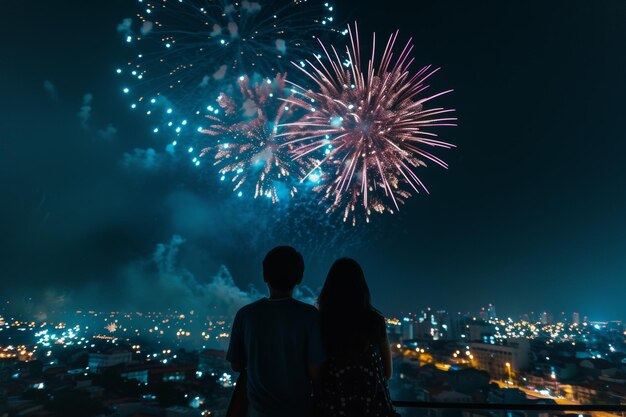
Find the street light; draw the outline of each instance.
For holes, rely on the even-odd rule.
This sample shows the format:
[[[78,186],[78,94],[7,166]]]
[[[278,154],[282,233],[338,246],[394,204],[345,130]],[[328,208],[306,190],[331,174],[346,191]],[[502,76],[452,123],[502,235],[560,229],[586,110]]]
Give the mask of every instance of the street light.
[[[506,366],[508,374],[508,382],[510,385],[512,381],[511,376],[511,364],[508,362],[506,362]]]
[[[556,375],[555,371],[552,371],[551,374],[551,378],[555,383],[555,393],[558,398],[559,395],[559,384]]]

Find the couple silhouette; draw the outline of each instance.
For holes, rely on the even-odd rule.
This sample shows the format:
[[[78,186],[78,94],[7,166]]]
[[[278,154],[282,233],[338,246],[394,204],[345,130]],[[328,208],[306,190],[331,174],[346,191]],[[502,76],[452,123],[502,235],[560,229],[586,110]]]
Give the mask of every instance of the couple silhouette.
[[[290,246],[279,246],[269,251],[263,261],[263,278],[269,289],[270,296],[245,306],[238,311],[232,325],[230,344],[226,357],[235,372],[240,372],[227,415],[229,417],[355,417],[368,416],[389,417],[398,415],[393,409],[387,385],[392,373],[391,354],[383,316],[372,307],[370,293],[361,267],[354,259],[340,258],[331,266],[318,299],[317,307],[293,299],[293,289],[303,280],[304,262],[301,254]]]

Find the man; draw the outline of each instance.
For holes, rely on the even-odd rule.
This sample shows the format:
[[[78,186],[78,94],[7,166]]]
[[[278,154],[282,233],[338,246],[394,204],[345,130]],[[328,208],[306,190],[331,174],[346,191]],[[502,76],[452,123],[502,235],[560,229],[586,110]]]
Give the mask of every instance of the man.
[[[290,246],[280,246],[271,250],[263,260],[263,278],[269,289],[270,296],[245,306],[238,311],[233,324],[227,358],[235,372],[244,372],[247,376],[247,393],[250,417],[305,417],[312,412],[311,398],[312,386],[318,378],[320,366],[324,359],[324,351],[322,346],[319,325],[319,313],[315,307],[293,299],[293,288],[302,282],[304,267],[303,256]]]

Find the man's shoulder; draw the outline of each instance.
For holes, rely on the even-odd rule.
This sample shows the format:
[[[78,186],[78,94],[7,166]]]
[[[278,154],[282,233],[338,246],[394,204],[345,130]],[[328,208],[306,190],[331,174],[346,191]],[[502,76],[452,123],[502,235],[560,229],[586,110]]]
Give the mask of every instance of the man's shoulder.
[[[284,309],[289,311],[290,313],[301,317],[314,319],[319,316],[319,312],[317,308],[310,304],[294,299],[275,301],[268,300],[266,297],[253,302],[244,306],[238,311],[237,315],[242,318],[252,315],[260,314],[264,311],[272,311],[277,306],[273,303],[279,303]]]
[[[292,304],[294,307],[292,308],[299,310],[303,312],[303,314],[318,315],[319,313],[318,309],[314,306],[296,299],[292,299]]]
[[[319,322],[319,313],[318,309],[314,306],[310,304],[294,299],[290,301],[288,309],[288,314],[294,317],[296,317],[302,322],[316,323]]]
[[[249,314],[253,312],[259,308],[264,304],[265,298],[262,298],[258,300],[245,305],[238,310],[237,315],[241,316],[244,315]]]

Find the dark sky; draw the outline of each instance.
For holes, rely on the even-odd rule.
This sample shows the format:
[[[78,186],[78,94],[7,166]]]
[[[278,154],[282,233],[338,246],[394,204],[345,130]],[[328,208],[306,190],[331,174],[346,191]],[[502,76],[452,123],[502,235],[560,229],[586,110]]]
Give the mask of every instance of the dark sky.
[[[422,175],[432,194],[411,199],[399,215],[375,217],[374,225],[351,230],[338,226],[334,244],[325,246],[326,238],[302,244],[307,258],[306,284],[317,289],[334,256],[351,255],[363,264],[377,306],[388,315],[429,306],[456,311],[474,310],[490,302],[502,313],[512,315],[531,310],[578,311],[596,319],[626,319],[626,145],[623,126],[626,91],[626,3],[620,0],[590,1],[400,1],[336,1],[339,19],[358,20],[363,38],[374,29],[382,37],[399,28],[402,39],[414,37],[416,66],[430,64],[443,67],[433,82],[433,88],[456,90],[440,102],[457,109],[459,127],[439,133],[459,147],[443,154],[451,169],[428,168]],[[32,296],[39,300],[62,298],[73,304],[94,303],[115,308],[120,298],[134,299],[134,306],[151,297],[150,287],[130,293],[127,277],[151,259],[159,243],[169,243],[175,234],[187,239],[178,252],[178,267],[191,272],[199,282],[209,280],[223,264],[230,270],[238,287],[261,286],[260,262],[266,250],[285,241],[267,230],[284,229],[284,223],[249,204],[233,202],[203,175],[163,153],[164,143],[152,138],[146,118],[131,112],[113,70],[125,59],[124,43],[115,26],[135,11],[134,1],[77,2],[73,1],[33,2],[6,0],[0,3],[0,163],[0,267],[3,275],[0,295],[6,298]]]

